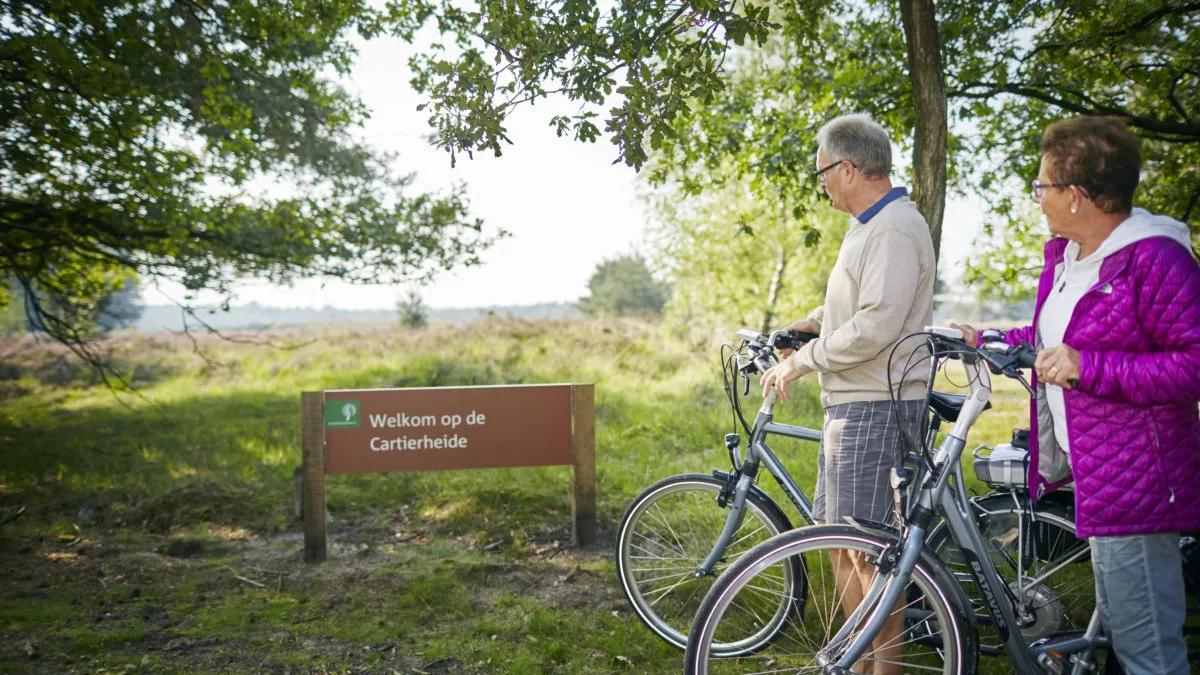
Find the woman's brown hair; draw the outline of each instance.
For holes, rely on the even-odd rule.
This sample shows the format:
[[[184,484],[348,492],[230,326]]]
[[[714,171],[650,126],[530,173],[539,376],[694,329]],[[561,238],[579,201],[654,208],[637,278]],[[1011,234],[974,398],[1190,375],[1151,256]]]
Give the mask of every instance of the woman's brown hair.
[[[1080,116],[1057,122],[1045,128],[1041,147],[1052,182],[1073,185],[1083,188],[1098,208],[1107,213],[1128,213],[1132,208],[1133,195],[1139,182],[1141,165],[1141,139],[1128,130],[1121,118],[1110,117]]]

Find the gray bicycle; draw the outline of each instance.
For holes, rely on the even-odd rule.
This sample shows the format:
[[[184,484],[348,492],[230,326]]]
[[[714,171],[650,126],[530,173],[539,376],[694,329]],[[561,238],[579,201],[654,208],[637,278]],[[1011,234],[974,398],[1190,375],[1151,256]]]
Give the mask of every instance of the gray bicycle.
[[[778,330],[766,337],[753,330],[738,331],[740,346],[725,345],[722,354],[725,389],[735,416],[747,438],[745,456],[741,451],[742,434],[730,433],[724,439],[731,469],[704,474],[683,474],[662,479],[642,491],[628,506],[618,529],[616,563],[621,586],[640,620],[665,641],[683,650],[687,643],[688,631],[702,600],[715,578],[739,557],[763,541],[794,527],[782,508],[755,484],[763,469],[774,478],[805,525],[813,523],[811,503],[766,442],[769,435],[820,442],[820,430],[774,422],[775,391],[768,392],[751,426],[741,411],[740,399],[749,393],[750,380],[777,363],[776,349],[796,349],[816,335]],[[743,633],[728,633],[710,646],[715,654],[729,658],[754,653],[770,643],[805,604],[807,580],[798,561],[784,561],[768,570],[775,583],[768,594],[746,610],[754,615],[739,624],[749,627]],[[931,418],[929,433],[935,438],[942,420],[955,421],[966,397],[935,392],[930,400]],[[728,611],[741,612],[740,605]]]
[[[989,341],[977,349],[967,346],[954,331],[940,329],[926,334],[934,359],[960,359],[966,370],[971,392],[956,424],[935,452],[928,444],[921,450],[925,473],[917,479],[897,470],[893,478],[901,530],[860,523],[809,527],[778,535],[740,557],[712,586],[695,617],[685,659],[687,673],[807,672],[827,673],[932,671],[955,675],[976,672],[980,650],[976,608],[984,610],[1001,649],[1019,673],[1084,673],[1096,670],[1095,650],[1109,648],[1095,610],[1081,629],[1030,636],[1020,614],[1028,598],[1047,600],[1053,589],[1019,583],[1029,575],[1004,575],[997,569],[996,542],[985,540],[978,514],[968,498],[960,460],[970,428],[987,404],[992,390],[988,370],[1019,380],[1028,388],[1019,368],[1031,367],[1035,355],[1032,348]],[[714,648],[726,634],[740,634],[756,626],[754,606],[779,587],[775,570],[783,564],[801,568],[808,596],[803,610],[775,632],[773,644],[758,653],[730,659]],[[939,515],[979,602],[973,602],[957,575],[930,548],[927,533],[939,527]],[[1065,542],[1048,542],[1045,555],[1063,556],[1055,574],[1068,579],[1075,571],[1090,578],[1090,563]],[[910,500],[900,497],[910,482],[917,487]]]

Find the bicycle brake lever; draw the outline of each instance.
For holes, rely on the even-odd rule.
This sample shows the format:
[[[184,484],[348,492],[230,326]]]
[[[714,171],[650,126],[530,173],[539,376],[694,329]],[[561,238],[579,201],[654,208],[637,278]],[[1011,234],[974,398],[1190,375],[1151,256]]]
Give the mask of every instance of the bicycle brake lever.
[[[749,378],[747,374],[743,372],[742,375],[745,383],[744,386],[743,396],[748,396],[750,391],[750,382]]]
[[[1016,371],[1016,375],[1015,379],[1019,381],[1031,396],[1036,395],[1032,387],[1020,372],[1021,371]]]

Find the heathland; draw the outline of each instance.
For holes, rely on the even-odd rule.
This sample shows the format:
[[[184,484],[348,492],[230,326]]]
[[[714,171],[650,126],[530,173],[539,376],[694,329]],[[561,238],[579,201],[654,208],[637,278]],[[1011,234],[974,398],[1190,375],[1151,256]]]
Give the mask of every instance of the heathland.
[[[721,437],[734,429],[719,367],[719,345],[730,338],[638,322],[531,321],[494,318],[464,325],[320,327],[221,338],[170,334],[122,334],[102,345],[113,365],[130,379],[129,390],[109,389],[62,347],[30,336],[0,342],[0,599],[0,672],[545,673],[676,672],[682,659],[635,620],[616,583],[611,546],[616,524],[629,500],[644,486],[668,474],[728,467]],[[327,481],[330,560],[317,566],[303,563],[301,526],[295,515],[292,473],[300,461],[300,393],[311,390],[554,382],[595,383],[599,545],[583,550],[570,546],[569,467],[331,476]],[[1021,416],[1021,393],[1011,390],[978,427],[977,443],[1003,441]],[[814,381],[803,381],[779,420],[812,426],[821,422]],[[816,445],[794,442],[775,446],[802,487],[812,488]]]

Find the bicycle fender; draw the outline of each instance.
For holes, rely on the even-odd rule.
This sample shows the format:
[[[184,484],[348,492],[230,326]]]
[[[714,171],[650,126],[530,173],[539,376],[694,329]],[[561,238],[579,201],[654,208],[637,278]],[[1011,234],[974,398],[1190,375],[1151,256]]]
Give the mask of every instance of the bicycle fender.
[[[753,495],[758,498],[774,512],[786,526],[788,530],[796,528],[787,515],[777,503],[764,491],[755,485],[750,485],[748,492],[748,496]]]

